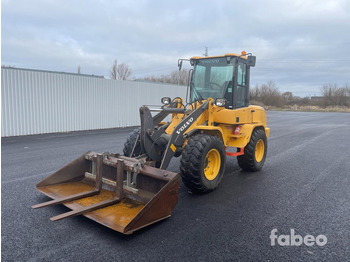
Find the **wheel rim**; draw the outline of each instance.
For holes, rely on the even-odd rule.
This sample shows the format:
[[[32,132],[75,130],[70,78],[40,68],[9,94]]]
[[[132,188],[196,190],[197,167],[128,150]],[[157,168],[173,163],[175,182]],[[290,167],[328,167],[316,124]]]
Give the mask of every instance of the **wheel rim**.
[[[219,151],[216,149],[211,149],[207,154],[205,158],[204,170],[204,174],[205,176],[208,180],[212,180],[216,178],[219,172],[221,165],[221,159]]]
[[[262,158],[263,160],[265,146],[264,143],[264,142],[261,138],[257,143],[255,149],[255,159],[257,162],[261,162]]]

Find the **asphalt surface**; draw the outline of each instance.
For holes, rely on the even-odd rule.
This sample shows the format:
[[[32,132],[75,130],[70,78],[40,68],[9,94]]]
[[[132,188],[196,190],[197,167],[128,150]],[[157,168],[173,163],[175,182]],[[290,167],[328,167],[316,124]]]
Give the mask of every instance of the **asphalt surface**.
[[[181,182],[178,203],[171,218],[126,236],[102,226],[82,216],[51,222],[50,217],[68,211],[63,205],[34,210],[29,206],[50,200],[35,189],[36,183],[90,149],[99,152],[122,152],[123,144],[132,128],[6,138],[2,139],[2,200],[2,249],[1,258],[6,261],[191,261],[350,261],[350,161],[350,113],[340,113],[268,112],[268,125],[271,129],[265,165],[261,171],[254,173],[243,172],[239,169],[236,158],[228,158],[225,175],[220,186],[214,192],[203,195],[190,194]],[[328,242],[324,245],[281,246],[276,242],[276,246],[271,246],[270,234],[273,229],[277,229],[277,235],[290,235],[293,228],[298,235],[326,236]],[[174,159],[168,169],[179,173],[179,159]]]

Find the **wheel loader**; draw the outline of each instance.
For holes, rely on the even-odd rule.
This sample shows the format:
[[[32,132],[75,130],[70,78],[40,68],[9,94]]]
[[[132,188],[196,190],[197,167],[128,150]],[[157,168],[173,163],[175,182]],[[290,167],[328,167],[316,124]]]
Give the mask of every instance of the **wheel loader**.
[[[54,200],[32,206],[38,208],[62,203],[72,211],[50,218],[54,221],[73,216],[82,215],[114,230],[127,234],[166,218],[170,216],[177,202],[180,175],[185,186],[191,191],[197,193],[207,193],[219,186],[225,171],[226,156],[236,156],[241,169],[254,172],[260,170],[264,164],[267,150],[267,140],[270,130],[266,125],[266,113],[262,107],[249,105],[249,90],[250,68],[255,66],[256,57],[243,51],[241,54],[226,54],[221,56],[203,57],[193,57],[189,59],[178,59],[178,65],[180,70],[184,61],[189,61],[192,66],[186,99],[178,97],[174,98],[165,97],[161,99],[162,105],[157,108],[146,106],[140,108],[141,126],[130,134],[124,145],[123,154],[87,152],[37,184],[37,189]],[[173,157],[181,157],[179,174],[166,170]]]

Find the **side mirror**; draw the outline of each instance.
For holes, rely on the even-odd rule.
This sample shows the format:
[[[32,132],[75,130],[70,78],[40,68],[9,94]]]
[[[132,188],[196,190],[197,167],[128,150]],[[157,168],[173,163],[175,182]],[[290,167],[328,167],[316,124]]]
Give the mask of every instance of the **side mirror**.
[[[254,67],[256,63],[256,56],[248,56],[247,61],[247,65],[250,66]]]
[[[183,60],[178,60],[178,64],[179,70],[180,71],[182,67]]]

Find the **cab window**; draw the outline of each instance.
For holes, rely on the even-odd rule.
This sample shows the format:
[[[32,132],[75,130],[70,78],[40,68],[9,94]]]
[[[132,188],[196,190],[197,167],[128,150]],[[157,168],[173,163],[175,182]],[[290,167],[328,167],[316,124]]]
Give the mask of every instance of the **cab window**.
[[[246,64],[242,63],[243,62],[238,62],[237,75],[237,81],[236,100],[236,107],[242,107],[247,106],[246,102],[247,94],[246,75]]]

